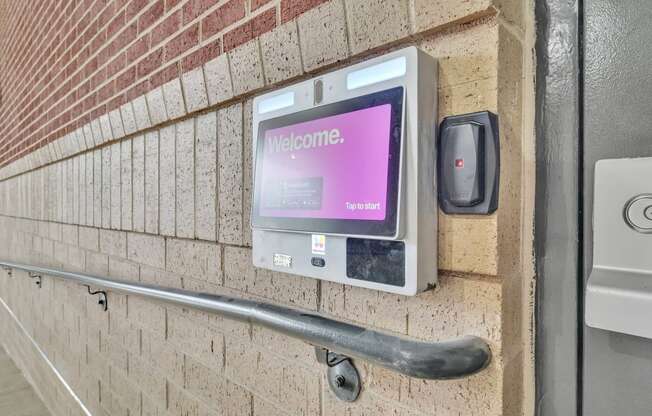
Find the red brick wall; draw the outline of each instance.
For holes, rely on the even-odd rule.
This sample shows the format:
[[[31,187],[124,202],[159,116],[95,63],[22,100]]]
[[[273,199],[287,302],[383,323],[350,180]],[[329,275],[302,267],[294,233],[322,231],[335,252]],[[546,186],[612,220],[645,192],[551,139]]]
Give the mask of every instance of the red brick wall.
[[[326,0],[50,0],[28,1],[0,0],[0,167],[72,131],[144,93],[289,20]]]

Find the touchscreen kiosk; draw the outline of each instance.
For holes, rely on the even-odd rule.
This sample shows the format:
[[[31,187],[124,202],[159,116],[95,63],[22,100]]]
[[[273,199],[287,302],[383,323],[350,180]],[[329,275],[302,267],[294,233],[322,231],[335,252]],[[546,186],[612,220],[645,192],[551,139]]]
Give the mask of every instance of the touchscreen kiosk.
[[[252,206],[253,262],[258,267],[408,295],[413,295],[435,284],[437,275],[435,162],[436,88],[436,61],[416,48],[407,48],[264,95],[254,100],[254,186]]]

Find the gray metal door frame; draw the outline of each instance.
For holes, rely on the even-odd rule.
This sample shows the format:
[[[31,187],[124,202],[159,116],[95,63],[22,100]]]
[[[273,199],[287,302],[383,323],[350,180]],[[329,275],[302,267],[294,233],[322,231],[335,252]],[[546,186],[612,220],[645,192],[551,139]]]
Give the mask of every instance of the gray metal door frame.
[[[536,0],[537,39],[536,44],[537,63],[536,76],[536,131],[537,137],[535,223],[535,243],[537,278],[536,311],[536,414],[541,416],[582,415],[582,410],[582,279],[583,271],[582,256],[583,248],[582,187],[583,177],[582,148],[582,57],[581,53],[582,7],[581,0]]]

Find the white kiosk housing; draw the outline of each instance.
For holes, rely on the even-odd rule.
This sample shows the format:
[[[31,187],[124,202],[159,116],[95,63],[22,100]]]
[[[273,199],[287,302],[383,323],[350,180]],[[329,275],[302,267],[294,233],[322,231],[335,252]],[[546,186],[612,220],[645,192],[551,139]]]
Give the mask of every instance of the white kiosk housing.
[[[437,67],[435,59],[414,47],[409,47],[257,97],[253,102],[254,164],[254,191],[252,199],[253,263],[258,267],[412,296],[437,284],[437,200],[436,179]]]

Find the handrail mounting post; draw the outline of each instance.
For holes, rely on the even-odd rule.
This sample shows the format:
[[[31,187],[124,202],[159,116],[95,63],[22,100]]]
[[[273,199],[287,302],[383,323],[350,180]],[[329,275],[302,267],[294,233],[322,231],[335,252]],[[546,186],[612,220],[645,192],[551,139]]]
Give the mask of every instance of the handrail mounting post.
[[[329,385],[331,389],[338,399],[348,402],[353,402],[358,398],[361,388],[361,380],[359,374],[350,357],[332,352],[325,348],[319,347],[315,347],[315,351],[318,363],[327,364],[327,377]]]
[[[13,269],[11,267],[7,266],[2,266],[3,270],[6,272],[9,277],[12,277],[13,271]]]
[[[85,285],[87,289],[89,295],[99,295],[98,304],[102,306],[104,311],[108,311],[108,300],[106,292],[101,290],[97,291],[92,291],[89,285]]]
[[[42,288],[42,277],[40,274],[31,272],[28,272],[29,277],[33,279],[36,279],[36,285],[40,288]]]

